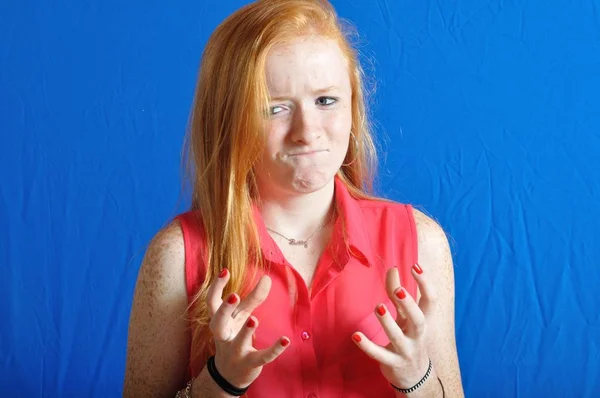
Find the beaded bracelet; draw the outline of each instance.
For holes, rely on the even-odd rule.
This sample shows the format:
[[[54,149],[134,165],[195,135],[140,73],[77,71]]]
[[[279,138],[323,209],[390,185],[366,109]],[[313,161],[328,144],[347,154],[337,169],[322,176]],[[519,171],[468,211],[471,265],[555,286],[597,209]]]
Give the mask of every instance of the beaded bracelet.
[[[411,387],[407,389],[403,389],[398,387],[391,383],[390,383],[394,389],[402,393],[406,394],[410,393],[414,391],[423,385],[423,383],[427,380],[431,373],[432,367],[432,362],[430,358],[428,368],[426,373],[423,377],[418,383]],[[441,379],[440,382],[441,384]],[[443,390],[443,385],[442,388]]]

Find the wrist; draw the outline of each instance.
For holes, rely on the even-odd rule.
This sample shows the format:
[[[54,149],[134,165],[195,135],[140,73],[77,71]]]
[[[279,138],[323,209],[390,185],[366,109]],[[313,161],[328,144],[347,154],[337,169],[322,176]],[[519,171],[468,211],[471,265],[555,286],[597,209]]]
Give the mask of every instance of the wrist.
[[[426,368],[420,367],[426,370],[422,370],[418,373],[414,374],[406,380],[410,381],[403,380],[402,378],[394,378],[390,383],[395,390],[402,393],[406,394],[411,393],[418,389],[428,380],[430,376],[433,371],[433,367],[431,359],[427,357],[426,364]],[[405,378],[408,376],[406,374]]]
[[[234,398],[233,396],[228,394],[220,388],[210,375],[207,368],[205,366],[202,371],[194,380],[191,389],[193,398]]]
[[[236,397],[244,395],[248,391],[249,385],[241,388],[229,382],[229,380],[222,375],[217,368],[215,360],[215,356],[210,356],[207,362],[206,367],[209,374],[212,379],[220,388],[222,390],[228,394]]]
[[[390,383],[394,389],[396,398],[445,398],[445,393],[443,385],[432,365],[430,370],[428,367],[428,374],[422,378],[425,379],[410,387],[417,387],[413,389],[409,388],[404,389],[396,387],[393,383]],[[412,390],[409,392],[406,390]],[[403,390],[405,391],[398,391]]]
[[[393,372],[388,373],[388,380],[394,389],[405,390],[417,389],[420,385],[428,379],[434,371],[431,359],[426,355],[421,358],[411,367],[404,367],[401,369],[397,369]],[[412,391],[400,391],[405,393],[409,393]]]

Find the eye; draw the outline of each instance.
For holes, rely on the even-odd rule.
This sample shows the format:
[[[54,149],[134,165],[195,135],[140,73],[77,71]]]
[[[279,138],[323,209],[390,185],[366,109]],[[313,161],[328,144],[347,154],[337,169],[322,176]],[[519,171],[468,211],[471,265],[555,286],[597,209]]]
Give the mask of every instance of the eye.
[[[328,106],[333,104],[333,103],[337,102],[337,99],[332,97],[319,97],[316,102],[317,102],[318,105]]]
[[[273,106],[269,108],[269,115],[274,115],[280,113],[283,109],[283,107],[281,106]]]

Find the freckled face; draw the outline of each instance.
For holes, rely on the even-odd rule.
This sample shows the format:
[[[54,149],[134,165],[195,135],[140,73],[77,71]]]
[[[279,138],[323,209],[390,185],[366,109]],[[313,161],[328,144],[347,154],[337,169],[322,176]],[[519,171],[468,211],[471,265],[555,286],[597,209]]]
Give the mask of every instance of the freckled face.
[[[268,54],[266,68],[267,84],[271,101],[266,127],[266,145],[260,161],[255,168],[259,188],[294,193],[304,193],[317,191],[332,182],[344,159],[348,148],[351,126],[351,87],[346,61],[338,46],[334,41],[315,36],[307,36],[285,44],[275,46]]]

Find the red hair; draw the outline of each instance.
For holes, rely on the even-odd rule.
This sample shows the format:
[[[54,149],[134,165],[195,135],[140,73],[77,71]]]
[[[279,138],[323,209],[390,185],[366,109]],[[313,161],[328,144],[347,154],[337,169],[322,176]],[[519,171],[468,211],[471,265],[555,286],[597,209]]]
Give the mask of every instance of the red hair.
[[[349,25],[343,25],[330,3],[325,0],[261,0],[243,7],[224,20],[212,34],[203,53],[195,94],[188,135],[186,139],[188,166],[192,187],[192,209],[200,212],[207,240],[202,262],[206,264],[206,277],[190,307],[193,324],[192,345],[192,360],[202,361],[215,352],[208,326],[210,316],[206,303],[207,289],[214,277],[226,266],[232,275],[224,294],[236,292],[243,296],[250,290],[249,265],[262,266],[258,234],[253,219],[252,205],[258,193],[253,168],[264,145],[263,131],[264,113],[270,105],[265,73],[267,55],[273,46],[307,34],[315,34],[336,41],[346,59],[352,90],[352,130],[353,134],[345,160],[338,173],[354,197],[370,197],[376,161],[375,150],[365,105],[365,90],[363,86],[363,72],[349,38],[352,31]]]

